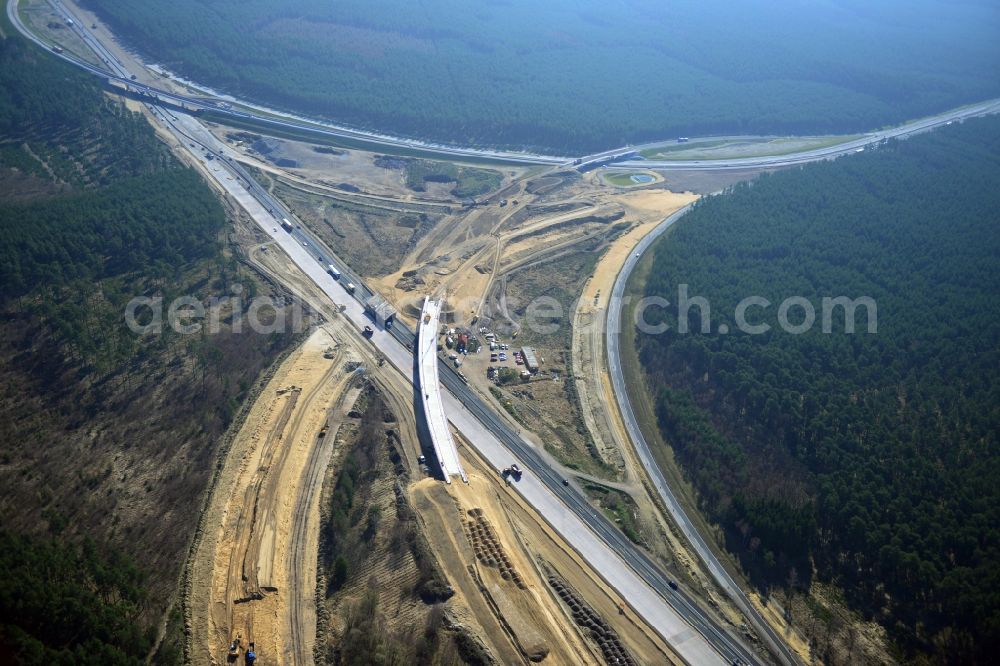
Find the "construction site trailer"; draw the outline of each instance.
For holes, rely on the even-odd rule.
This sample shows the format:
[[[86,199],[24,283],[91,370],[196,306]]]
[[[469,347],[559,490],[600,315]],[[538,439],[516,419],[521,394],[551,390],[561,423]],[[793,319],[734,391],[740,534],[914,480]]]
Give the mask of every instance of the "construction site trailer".
[[[534,349],[529,347],[522,347],[521,352],[526,369],[532,373],[538,372],[539,367],[537,357]]]

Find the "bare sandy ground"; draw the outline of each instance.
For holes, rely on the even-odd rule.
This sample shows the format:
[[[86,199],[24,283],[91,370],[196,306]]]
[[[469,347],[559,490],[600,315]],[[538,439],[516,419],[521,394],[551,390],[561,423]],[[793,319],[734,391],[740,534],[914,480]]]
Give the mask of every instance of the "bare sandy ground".
[[[586,284],[574,318],[573,335],[573,360],[579,398],[586,423],[600,451],[610,456],[620,453],[626,481],[641,513],[648,522],[655,525],[662,539],[653,545],[655,550],[677,562],[722,615],[737,626],[744,621],[741,613],[733,607],[729,599],[719,595],[710,577],[703,569],[700,560],[691,553],[657,508],[656,496],[646,482],[642,467],[630,445],[626,429],[619,413],[607,369],[604,321],[610,294],[621,267],[641,239],[656,227],[658,220],[654,219],[636,227],[616,241],[604,255]],[[661,190],[638,190],[623,196],[635,212],[655,214],[660,220],[698,198],[692,193],[677,194]],[[787,631],[788,624],[770,607],[765,607],[757,594],[750,594],[753,603],[774,627],[778,628],[790,646],[807,660],[811,651],[797,632]]]
[[[237,634],[255,641],[266,663],[292,663],[303,658],[289,652],[281,636],[294,614],[289,589],[315,578],[315,557],[300,560],[298,574],[289,575],[294,531],[306,523],[295,516],[314,515],[313,502],[304,503],[296,488],[320,458],[311,455],[323,415],[345,384],[330,370],[336,363],[315,354],[328,332],[318,332],[285,362],[252,412],[231,450],[204,520],[204,534],[191,571],[192,663],[223,663],[226,644]],[[411,268],[447,252],[457,256],[447,273],[428,284],[426,292],[445,286],[467,302],[485,298],[500,263],[508,254],[492,238],[519,208],[513,205],[501,211],[491,207],[453,216],[422,241],[411,255]],[[585,293],[597,298],[583,298],[576,314],[580,323],[594,320],[602,312],[616,272],[635,244],[668,212],[693,198],[657,189],[621,190],[596,184],[593,174],[565,197],[569,200],[585,197],[591,204],[610,201],[624,205],[636,227],[613,244],[587,284]],[[358,180],[366,181],[373,195],[417,199],[402,189],[400,176],[374,166],[371,154],[349,151],[345,156],[323,156],[306,144],[286,145],[290,156],[304,163],[297,176],[327,186]],[[574,338],[574,367],[598,367],[603,376],[579,382],[586,415],[600,405],[610,405],[610,393],[598,339]],[[622,436],[619,415],[597,412],[587,425],[606,452],[629,450],[612,440]],[[577,589],[589,589],[588,602],[607,593],[599,584],[585,584],[588,574],[581,562],[571,567],[572,554],[550,546],[546,556],[563,559],[560,574],[574,578]],[[247,491],[255,486],[262,492],[249,494],[265,500],[261,520],[243,520],[259,528],[249,536],[237,528],[246,508]],[[293,276],[290,288],[328,316],[333,310],[306,280]],[[287,261],[273,252],[266,256],[258,249],[254,257],[265,271],[287,283]],[[146,83],[180,88],[133,64],[131,55],[115,44],[111,49]],[[395,290],[398,274],[379,282],[379,287],[393,302],[418,300],[420,295]],[[533,198],[505,172],[506,197],[521,199],[521,208]],[[504,503],[507,512],[518,513],[520,527],[539,518],[523,507]],[[94,15],[67,0],[67,4],[85,21],[96,23],[103,39],[107,32]],[[248,586],[262,597],[236,607],[231,602],[237,590],[246,594]],[[555,635],[571,626],[549,609],[547,619]],[[277,389],[294,383],[303,388],[288,411],[291,394],[277,395]],[[643,663],[663,663],[665,652],[642,650]],[[269,434],[274,441],[268,456],[279,465],[261,470]],[[683,561],[688,557],[667,528],[671,548]],[[250,557],[239,562],[239,576],[232,575],[241,543]],[[638,505],[645,515],[659,516],[647,499]],[[283,414],[288,417],[281,437],[272,436]],[[562,239],[556,232],[542,244],[557,247]],[[477,271],[481,258],[492,272],[488,275]],[[500,531],[501,541],[507,546],[513,533]],[[614,615],[615,605],[608,603],[605,616]],[[584,650],[573,653],[573,659],[589,654]],[[540,229],[554,220],[535,222]],[[778,617],[769,618],[777,626],[784,625]],[[801,653],[806,648],[789,637]],[[605,426],[593,425],[604,417]]]
[[[701,569],[698,561],[687,549],[658,509],[645,482],[641,466],[632,449],[614,398],[606,363],[604,322],[610,293],[621,267],[639,242],[666,217],[698,197],[689,193],[674,193],[663,190],[639,190],[620,197],[633,213],[645,220],[615,241],[604,255],[587,281],[574,318],[572,356],[582,414],[599,452],[606,462],[620,469],[624,482],[618,487],[629,493],[635,501],[643,521],[655,530],[659,538],[650,540],[653,551],[676,562],[716,602],[731,621],[739,622],[739,615],[714,594],[710,581]]]
[[[614,241],[597,264],[593,273],[585,282],[573,321],[573,362],[582,414],[598,448],[607,463],[623,469],[625,478],[631,483],[635,483],[637,462],[631,454],[617,411],[607,407],[614,404],[605,362],[603,322],[613,284],[622,266],[639,242],[665,218],[685,205],[695,200],[697,196],[687,193],[675,193],[664,190],[640,190],[621,195],[617,198],[639,221],[631,230]]]
[[[667,216],[698,198],[690,193],[674,193],[664,190],[637,190],[623,195],[619,199],[638,217],[644,221],[616,240],[608,249],[585,284],[583,293],[574,316],[572,354],[578,396],[586,425],[605,461],[620,468],[624,481],[621,486],[635,501],[643,521],[655,530],[659,538],[650,540],[650,547],[660,555],[673,561],[686,572],[689,578],[698,582],[701,589],[732,622],[741,622],[739,614],[715,593],[709,577],[702,571],[698,560],[690,553],[658,509],[641,466],[631,446],[615,400],[607,369],[605,338],[605,315],[613,285],[622,266],[639,242]]]
[[[665,190],[640,190],[622,194],[615,198],[639,221],[630,231],[619,238],[610,246],[596,267],[585,288],[585,298],[581,299],[579,307],[581,313],[588,313],[597,310],[606,310],[608,297],[622,265],[639,242],[665,218],[682,207],[696,200],[698,196],[688,193],[676,193]]]
[[[562,604],[547,581],[548,572],[554,572],[576,589],[586,602],[607,621],[639,664],[673,663],[675,659],[666,642],[628,610],[623,600],[563,542],[531,508],[471,451],[463,447],[470,483],[447,487],[429,480],[412,485],[410,494],[428,533],[441,535],[430,543],[462,602],[473,614],[485,640],[502,663],[522,663],[532,651],[547,653],[544,663],[563,664],[597,664],[605,663],[595,643],[573,621],[568,608]],[[499,549],[490,549],[490,542],[499,543]],[[626,611],[618,612],[623,601]]]
[[[309,455],[327,439],[318,435],[329,418],[328,409],[345,390],[350,376],[343,366],[350,357],[337,342],[335,327],[320,327],[284,362],[253,407],[231,448],[204,518],[204,534],[192,567],[191,619],[193,663],[225,664],[228,643],[239,636],[244,644],[255,642],[260,659],[273,664],[299,663],[289,642],[289,619],[304,590],[314,593],[316,576],[315,535],[319,525],[318,494],[306,504],[297,501],[305,483],[316,480],[315,467],[321,465],[324,458]],[[315,634],[315,616],[303,618],[313,626],[302,631],[297,643],[311,644]],[[312,550],[312,557],[295,558],[291,548],[298,542],[301,549]],[[304,520],[305,527],[299,530],[314,537],[297,542],[292,531]]]

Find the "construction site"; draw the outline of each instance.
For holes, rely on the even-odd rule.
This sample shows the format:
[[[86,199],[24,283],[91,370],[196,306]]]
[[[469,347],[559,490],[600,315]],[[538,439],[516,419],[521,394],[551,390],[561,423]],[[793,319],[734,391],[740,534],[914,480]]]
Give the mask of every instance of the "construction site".
[[[425,142],[303,116],[223,96],[144,61],[97,16],[74,1],[8,3],[8,18],[22,16],[45,40],[47,55],[71,61],[102,78],[103,90],[149,120],[161,141],[211,185],[227,214],[224,251],[282,302],[306,312],[283,351],[267,359],[221,441],[181,579],[178,601],[185,664],[594,664],[811,663],[816,655],[792,617],[791,599],[748,585],[749,576],[727,552],[724,530],[701,515],[699,499],[657,428],[634,348],[612,351],[610,340],[631,336],[628,277],[649,270],[649,244],[702,196],[761,173],[837,155],[825,140],[768,139],[790,149],[812,149],[794,160],[728,140],[652,149],[629,145],[578,158]],[[669,168],[675,158],[689,158],[690,166]],[[700,160],[731,160],[713,170]]]
[[[247,265],[284,289],[322,322],[274,369],[220,463],[185,576],[185,653],[190,663],[310,664],[339,662],[367,650],[387,651],[407,663],[432,656],[438,663],[684,663],[675,636],[651,620],[554,527],[569,517],[540,512],[520,489],[535,471],[516,460],[492,461],[454,425],[457,407],[446,392],[437,435],[431,435],[416,366],[387,358],[383,341],[393,328],[418,330],[427,298],[438,305],[427,358],[446,363],[503,423],[531,446],[567,489],[581,496],[705,603],[717,620],[753,644],[756,638],[669,521],[650,488],[616,409],[604,355],[604,318],[615,277],[642,239],[667,217],[699,197],[664,178],[614,180],[604,170],[440,162],[311,144],[203,123],[210,137],[289,212],[273,223],[238,198],[226,200],[238,211],[234,239]],[[303,248],[341,291],[337,297],[301,262]],[[438,437],[452,442],[454,462],[434,446]],[[304,240],[292,254],[281,234]],[[212,162],[194,162],[211,176],[220,172]]]
[[[248,663],[287,664],[330,663],[359,650],[385,650],[411,661],[430,648],[441,663],[684,663],[674,646],[559,534],[518,491],[519,480],[533,471],[515,463],[495,467],[450,424],[451,408],[424,404],[439,380],[392,367],[375,343],[374,335],[398,325],[420,331],[421,359],[446,363],[532,446],[568,487],[583,494],[634,541],[708,600],[721,622],[745,627],[739,612],[717,591],[649,491],[614,404],[603,353],[604,314],[617,271],[647,233],[698,195],[671,191],[667,180],[618,187],[599,170],[466,165],[464,169],[492,171],[497,187],[474,198],[454,196],[451,183],[434,180],[415,192],[410,161],[271,138],[263,145],[257,136],[210,127],[296,219],[371,289],[362,306],[368,321],[362,335],[327,294],[247,218],[239,236],[249,262],[264,275],[280,282],[325,320],[275,372],[228,451],[212,495],[190,569],[188,598],[189,652],[193,663]],[[532,302],[546,297],[557,302],[559,312],[528,322]],[[439,438],[455,449],[454,463],[436,445]],[[436,307],[431,327],[425,311],[431,297]]]

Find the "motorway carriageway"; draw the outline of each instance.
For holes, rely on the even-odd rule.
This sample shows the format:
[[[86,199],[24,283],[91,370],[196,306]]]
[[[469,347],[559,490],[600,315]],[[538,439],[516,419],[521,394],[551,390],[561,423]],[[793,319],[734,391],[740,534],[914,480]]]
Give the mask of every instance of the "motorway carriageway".
[[[663,636],[686,662],[697,664],[728,663],[761,663],[757,655],[717,624],[681,589],[671,590],[668,577],[578,492],[562,485],[562,480],[544,461],[533,448],[468,387],[449,365],[439,359],[440,378],[447,391],[441,393],[444,409],[450,421],[492,466],[498,470],[516,461],[526,472],[513,486],[565,540],[575,548],[595,571],[621,595],[621,599]],[[363,302],[371,293],[363,283],[335,254],[295,224],[290,234],[279,225],[282,218],[294,219],[277,200],[252,179],[239,164],[227,158],[227,149],[194,118],[180,114],[170,125],[185,144],[196,143],[192,152],[213,176],[308,277],[337,305],[344,307],[342,314],[359,330],[374,323],[364,312]],[[415,334],[398,321],[388,330],[375,327],[370,340],[411,383],[413,379]],[[324,270],[330,262],[343,272],[340,280],[335,280]],[[346,282],[353,282],[357,289],[352,296],[345,289]]]
[[[683,590],[671,588],[667,577],[605,517],[594,509],[579,493],[562,485],[562,481],[532,447],[464,384],[450,366],[440,361],[443,382],[450,392],[442,397],[452,422],[490,463],[498,469],[510,464],[513,451],[527,474],[515,485],[524,497],[573,545],[638,614],[642,615],[690,663],[715,663],[721,654],[728,661],[758,663],[756,656],[703,612]],[[260,226],[334,302],[345,306],[344,314],[360,329],[369,323],[361,304],[372,293],[328,248],[324,248],[297,226],[290,235],[281,228],[280,220],[292,216],[239,165],[226,154],[226,148],[194,118],[186,115],[173,116],[170,111],[148,105],[155,117],[164,122],[223,188],[238,200]],[[397,323],[390,332],[377,329],[371,339],[412,382],[414,333]],[[106,51],[103,56],[124,78],[130,73]],[[325,272],[326,264],[333,263],[343,274],[338,282]],[[342,286],[347,282],[355,282],[358,291],[352,296]],[[678,613],[699,630],[699,634],[686,625]],[[662,604],[667,599],[674,609]],[[704,639],[708,638],[718,653]]]
[[[371,144],[368,149],[417,151],[442,159],[463,159],[496,161],[514,164],[573,167],[574,161],[570,158],[528,153],[441,145],[347,128],[265,108],[255,104],[225,96],[219,97],[256,112],[219,107],[217,100],[191,97],[159,89],[132,81],[130,75],[110,51],[58,0],[50,0],[50,4],[66,18],[73,20],[72,30],[113,70],[108,72],[63,52],[55,55],[113,83],[156,96],[164,101],[193,108],[211,109],[213,113],[241,120],[251,120],[280,128],[317,133],[331,138]],[[784,167],[822,160],[856,152],[890,138],[903,138],[967,118],[1000,112],[1000,98],[947,111],[937,115],[867,134],[859,139],[823,148],[782,155],[714,160],[625,160],[614,164],[611,168],[645,168],[660,171],[686,171],[697,170],[718,171]],[[629,146],[603,151],[574,160],[576,164],[584,164],[619,155],[667,145],[662,141],[635,146]],[[8,0],[7,13],[15,27],[27,37],[49,51],[50,45],[28,31],[17,15],[17,0]]]
[[[780,655],[783,663],[792,664],[797,662],[796,657],[774,630],[759,613],[719,561],[690,520],[666,481],[644,437],[633,412],[620,362],[620,333],[625,287],[629,277],[640,257],[655,241],[690,209],[690,205],[673,213],[642,239],[623,265],[613,286],[605,321],[607,363],[616,401],[628,434],[652,482],[674,522],[694,549],[716,582],[737,605],[766,643],[772,653]]]

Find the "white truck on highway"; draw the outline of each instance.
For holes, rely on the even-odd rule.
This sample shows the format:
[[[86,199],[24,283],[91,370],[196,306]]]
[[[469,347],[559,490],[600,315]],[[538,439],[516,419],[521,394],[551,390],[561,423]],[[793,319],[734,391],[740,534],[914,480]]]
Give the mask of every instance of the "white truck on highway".
[[[327,271],[335,280],[339,280],[341,276],[340,271],[333,266],[335,265],[329,264],[327,270]]]
[[[287,232],[291,233],[294,228],[290,221],[286,218],[282,218],[281,225]]]

